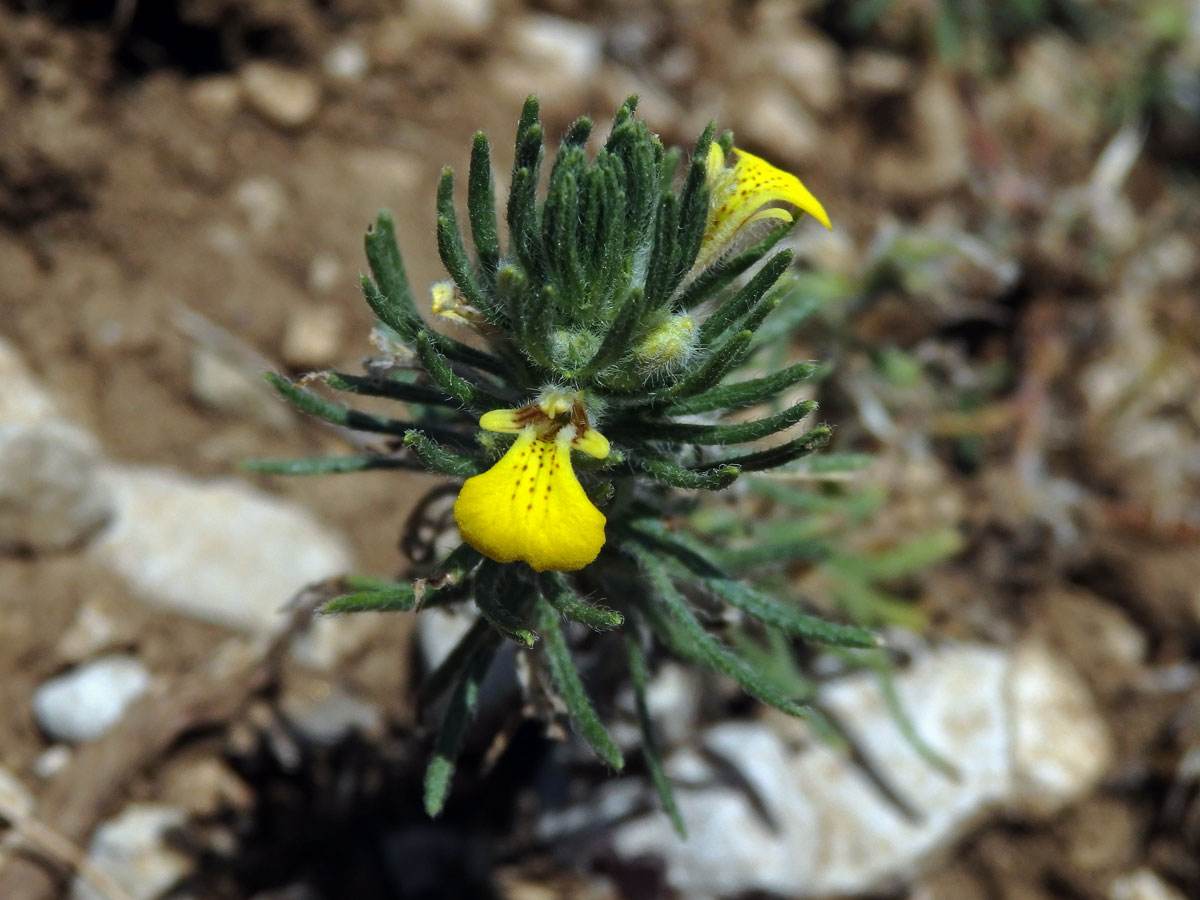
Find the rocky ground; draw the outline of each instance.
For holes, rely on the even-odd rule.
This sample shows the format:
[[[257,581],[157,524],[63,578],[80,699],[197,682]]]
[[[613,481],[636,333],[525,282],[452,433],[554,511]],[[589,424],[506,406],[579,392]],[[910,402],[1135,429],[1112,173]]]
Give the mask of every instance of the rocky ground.
[[[0,2],[0,761],[0,897],[287,899],[470,897],[544,898],[877,897],[929,900],[1165,900],[1200,896],[1200,348],[1197,156],[1200,138],[1200,9],[1193,1],[963,5],[979,15],[937,21],[954,4],[519,0],[85,2]],[[899,733],[873,680],[830,672],[822,697],[856,739],[856,760],[673,665],[660,669],[652,695],[693,837],[678,843],[636,774],[614,779],[522,717],[514,677],[498,679],[446,818],[432,826],[419,809],[419,776],[427,739],[412,689],[416,673],[461,623],[428,616],[416,651],[409,616],[306,622],[302,587],[352,570],[394,576],[406,565],[396,540],[434,478],[386,473],[289,480],[239,472],[243,459],[344,452],[357,438],[297,417],[272,395],[258,373],[356,367],[369,352],[370,314],[356,291],[363,228],[380,206],[395,210],[413,283],[438,281],[432,214],[435,177],[447,162],[463,171],[475,129],[491,134],[500,172],[522,99],[539,92],[550,136],[581,112],[602,120],[631,92],[664,141],[687,145],[713,116],[746,146],[799,173],[832,214],[834,234],[800,229],[798,253],[831,302],[783,353],[836,364],[819,395],[838,448],[877,455],[856,485],[887,500],[850,538],[862,550],[885,549],[920,531],[955,534],[953,556],[890,585],[921,632],[888,631],[901,659],[896,686],[922,737],[958,765],[955,779],[929,765]],[[793,573],[815,597],[831,590],[816,571]],[[629,698],[608,697],[618,729]]]

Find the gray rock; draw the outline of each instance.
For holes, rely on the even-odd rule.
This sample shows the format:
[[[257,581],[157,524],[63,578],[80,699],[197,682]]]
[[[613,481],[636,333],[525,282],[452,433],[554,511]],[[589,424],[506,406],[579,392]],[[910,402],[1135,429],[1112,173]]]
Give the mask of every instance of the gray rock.
[[[106,521],[111,511],[111,499],[98,478],[99,450],[94,438],[73,424],[59,419],[47,419],[36,423],[0,423],[0,552],[22,549],[38,551],[67,549],[80,543]]]
[[[913,816],[906,815],[870,777],[843,755],[805,733],[795,740],[795,719],[790,727],[773,727],[771,722],[728,722],[707,730],[700,739],[707,753],[682,748],[666,761],[691,838],[681,843],[661,812],[633,818],[611,831],[616,853],[627,858],[655,855],[665,860],[668,881],[683,896],[698,900],[757,891],[787,897],[853,896],[913,878],[924,861],[989,812],[1023,808],[1032,789],[1045,795],[1038,814],[1082,796],[1094,786],[1111,759],[1111,740],[1076,674],[1038,645],[1027,645],[1013,653],[985,646],[948,647],[927,653],[896,677],[896,688],[920,736],[958,770],[955,778],[928,763],[902,734],[872,676],[856,675],[834,681],[822,691],[822,704],[846,726],[872,768]],[[627,806],[628,784],[623,779],[606,786],[587,805],[594,827],[598,810]],[[578,825],[578,806],[562,817],[545,816],[538,828],[549,840]]]
[[[481,36],[492,22],[495,14],[495,0],[407,0],[404,9],[409,18],[409,26],[422,34],[461,39]]]
[[[109,499],[95,476],[100,452],[95,440],[82,429],[60,418],[55,402],[30,373],[15,346],[0,338],[0,416],[0,553],[15,550],[59,550],[78,544],[104,522],[110,511]]]
[[[185,856],[170,847],[165,839],[167,832],[184,824],[187,814],[181,808],[152,804],[131,804],[116,817],[103,824],[96,830],[88,852],[88,860],[95,868],[109,876],[129,893],[133,900],[154,900],[185,876],[190,868],[190,862]],[[108,896],[79,876],[75,881],[71,900],[108,900]]]
[[[35,691],[32,700],[33,714],[40,728],[55,741],[80,742],[96,739],[109,731],[122,717],[129,706],[148,691],[151,683],[150,673],[137,658],[126,655],[113,655],[83,664],[46,682]]]
[[[251,107],[269,122],[285,129],[299,129],[311,123],[318,112],[321,97],[318,84],[302,72],[269,62],[255,61],[245,66],[240,73],[240,82],[244,96]]]
[[[112,522],[89,547],[93,557],[125,579],[139,596],[155,605],[245,633],[262,636],[275,635],[288,621],[287,605],[304,586],[353,570],[352,556],[344,538],[320,524],[309,510],[234,480],[198,480],[169,470],[109,465],[102,471],[103,480],[113,493],[116,513]],[[321,667],[334,664],[339,655],[359,643],[371,626],[369,621],[352,617],[318,619],[295,648],[306,664]]]
[[[363,45],[354,41],[345,41],[334,46],[323,56],[322,65],[327,75],[336,80],[350,82],[360,82],[370,69],[370,59]]]

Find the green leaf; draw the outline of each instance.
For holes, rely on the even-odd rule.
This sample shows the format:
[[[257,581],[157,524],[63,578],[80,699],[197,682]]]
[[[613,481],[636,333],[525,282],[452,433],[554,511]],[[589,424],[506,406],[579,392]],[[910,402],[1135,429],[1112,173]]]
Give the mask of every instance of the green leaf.
[[[414,429],[405,433],[403,443],[429,470],[453,478],[468,478],[486,471],[488,467],[485,462],[477,458],[458,453],[437,443],[420,431]]]
[[[568,619],[596,631],[606,631],[624,624],[624,617],[620,612],[590,603],[580,598],[565,577],[558,573],[541,573],[538,578],[541,594],[557,611]]]
[[[628,295],[595,354],[574,377],[583,378],[589,377],[618,361],[628,350],[644,310],[643,296],[640,289],[634,289]]]
[[[635,461],[658,481],[680,489],[718,491],[730,486],[739,476],[740,470],[737,466],[721,465],[699,470],[687,468],[666,460],[641,457]]]
[[[678,635],[687,641],[693,652],[712,668],[733,678],[752,696],[789,714],[805,718],[814,717],[815,711],[782,694],[766,679],[749,667],[746,662],[721,645],[699,622],[685,599],[675,586],[667,569],[654,553],[635,542],[622,544],[621,549],[634,558],[650,582],[655,596],[678,628]],[[658,615],[651,602],[645,611],[651,616]]]
[[[817,404],[812,401],[802,401],[768,417],[747,422],[727,425],[711,425],[669,422],[646,422],[639,429],[631,431],[622,424],[620,434],[625,440],[644,442],[669,441],[679,443],[714,445],[739,443],[757,440],[787,428],[804,418],[816,408]],[[613,432],[617,430],[614,423]]]
[[[514,607],[528,609],[531,591],[514,577],[510,567],[485,558],[476,575],[474,597],[476,605],[484,619],[501,635],[526,648],[532,647],[537,642],[537,635]]]
[[[831,436],[831,428],[824,426],[819,426],[788,442],[772,448],[754,453],[722,459],[719,464],[726,466],[735,466],[745,472],[773,469],[791,462],[808,454],[825,445]]]
[[[436,340],[433,332],[423,330],[417,334],[415,349],[427,374],[445,391],[446,395],[466,408],[481,412],[508,406],[508,401],[478,384],[473,383],[454,372],[449,364],[435,346]]]
[[[449,702],[424,779],[424,804],[429,817],[437,817],[444,807],[465,733],[479,701],[480,687],[493,660],[495,646],[486,644],[476,648],[467,659]]]
[[[390,211],[384,210],[379,213],[375,223],[368,227],[364,240],[365,250],[371,272],[379,292],[377,315],[382,321],[405,338],[413,322],[419,322],[419,314],[415,305],[396,237],[394,220]]]
[[[380,469],[412,469],[417,468],[411,460],[391,456],[363,455],[361,456],[308,458],[304,459],[253,459],[242,462],[239,466],[245,470],[268,474],[295,476],[344,473]]]
[[[385,377],[362,376],[334,371],[326,373],[323,379],[328,386],[339,391],[367,396],[373,396],[402,401],[412,404],[446,406],[456,408],[457,401],[449,397],[439,388],[416,384]]]
[[[386,588],[359,591],[334,598],[321,607],[321,614],[331,614],[361,612],[411,611],[416,606],[416,594],[412,584],[397,584]]]
[[[699,332],[699,342],[702,347],[710,346],[716,339],[750,313],[773,285],[777,282],[790,265],[794,255],[791,250],[784,250],[774,256],[739,290],[730,298],[721,303],[702,325]]]
[[[758,242],[740,254],[723,258],[704,269],[681,290],[674,301],[675,308],[681,311],[689,310],[713,296],[760,260],[788,234],[796,224],[794,220],[774,228]]]
[[[486,136],[480,131],[474,136],[468,182],[468,208],[473,240],[480,268],[490,283],[494,282],[499,263],[500,251],[497,225],[495,191],[492,177],[490,151]]]
[[[706,392],[712,389],[734,369],[744,361],[749,352],[753,335],[753,331],[745,330],[731,335],[719,346],[709,353],[674,385],[660,393],[659,397],[685,397]]]
[[[868,629],[835,623],[784,604],[738,581],[725,579],[711,578],[703,580],[704,586],[726,602],[756,619],[810,642],[835,646],[858,648],[877,648],[880,644],[878,636]]]
[[[480,311],[488,321],[498,325],[503,321],[481,288],[469,261],[458,224],[454,204],[454,180],[452,167],[446,166],[442,171],[437,192],[437,246],[443,265],[454,280],[466,301]]]
[[[716,410],[733,410],[757,405],[777,397],[784,391],[798,383],[812,379],[823,370],[817,363],[806,362],[793,365],[780,371],[756,379],[729,385],[718,386],[699,394],[670,403],[663,411],[666,415],[677,416],[689,415]]]
[[[573,725],[601,760],[618,772],[624,765],[623,757],[605,729],[588,698],[559,624],[557,610],[541,596],[535,602],[537,627],[544,640],[543,651],[557,690],[564,702]]]
[[[638,636],[631,629],[624,635],[631,680],[633,686],[636,710],[642,737],[642,749],[647,768],[664,809],[671,821],[677,834],[683,839],[687,839],[687,831],[664,768],[655,737],[646,695],[648,679],[645,656]]]

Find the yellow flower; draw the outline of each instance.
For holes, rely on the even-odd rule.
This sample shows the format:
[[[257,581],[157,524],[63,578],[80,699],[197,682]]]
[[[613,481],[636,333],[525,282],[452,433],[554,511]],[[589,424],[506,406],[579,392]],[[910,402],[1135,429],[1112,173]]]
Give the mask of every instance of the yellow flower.
[[[796,177],[739,148],[734,148],[735,163],[728,167],[723,149],[715,142],[710,146],[707,169],[710,202],[706,229],[695,265],[697,269],[703,268],[719,257],[745,228],[761,221],[773,219],[790,223],[794,218],[790,211],[776,207],[763,208],[767,203],[782,202],[792,204],[811,215],[832,231],[830,221],[823,207]]]
[[[574,392],[548,390],[533,404],[517,409],[494,410],[480,417],[480,427],[487,431],[518,434],[517,440],[493,467],[465,482],[454,505],[454,514],[463,539],[478,551],[498,562],[524,561],[536,570],[570,571],[584,567],[595,559],[605,542],[605,517],[590,501],[574,473],[571,461],[572,448],[603,460],[609,453],[609,441],[589,425],[581,400]]]

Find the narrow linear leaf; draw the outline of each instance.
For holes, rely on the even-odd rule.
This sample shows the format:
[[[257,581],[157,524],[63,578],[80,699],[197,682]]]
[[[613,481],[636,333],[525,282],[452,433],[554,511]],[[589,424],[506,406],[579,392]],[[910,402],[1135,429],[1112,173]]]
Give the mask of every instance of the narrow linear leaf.
[[[688,468],[665,460],[642,457],[636,461],[658,481],[681,489],[717,491],[730,486],[740,475],[740,469],[733,465],[720,465],[700,470]]]
[[[542,573],[539,577],[539,586],[543,596],[557,611],[568,619],[597,631],[606,631],[624,624],[624,617],[620,612],[590,603],[580,597],[560,573]]]
[[[792,250],[784,250],[772,257],[745,285],[717,307],[701,326],[698,337],[701,346],[709,346],[722,334],[750,312],[788,268],[794,255]]]
[[[370,269],[380,293],[380,309],[376,309],[376,315],[404,337],[404,325],[419,318],[396,237],[394,219],[390,211],[383,210],[378,215],[375,223],[368,228],[364,240],[365,251]]]
[[[649,422],[636,432],[626,431],[622,425],[621,437],[626,440],[646,442],[663,441],[709,445],[718,445],[747,442],[759,439],[787,428],[804,418],[816,408],[816,402],[805,400],[770,416],[743,423],[723,425],[711,425],[669,422]]]
[[[655,737],[646,694],[648,677],[644,651],[637,635],[630,630],[625,635],[625,643],[630,674],[634,692],[635,703],[642,739],[642,749],[647,768],[665,811],[670,819],[677,834],[683,839],[687,839],[687,830],[665,771]]]
[[[668,570],[653,552],[632,541],[622,545],[622,549],[636,561],[651,583],[657,600],[661,603],[684,637],[711,668],[732,677],[753,697],[788,714],[810,719],[816,714],[814,710],[785,696],[738,657],[720,644],[714,636],[703,627],[674,583]]]
[[[489,281],[493,281],[499,264],[500,250],[497,225],[495,193],[491,167],[490,149],[486,136],[480,131],[474,136],[468,181],[468,209],[473,241],[480,268]]]
[[[798,437],[777,447],[754,453],[724,459],[720,461],[722,465],[739,467],[743,471],[759,471],[776,468],[800,458],[825,445],[831,436],[832,430],[827,426],[819,426]]]
[[[523,593],[526,589],[521,585],[516,584],[504,565],[485,559],[476,576],[473,597],[480,613],[495,630],[508,639],[526,648],[532,647],[537,642],[537,635],[522,617],[508,605],[515,601],[527,607],[524,597],[518,598],[514,595],[519,591]]]
[[[293,476],[335,474],[381,469],[412,469],[417,468],[411,460],[390,456],[364,455],[355,456],[294,459],[253,459],[242,462],[239,468],[260,473]]]
[[[413,428],[404,434],[403,443],[429,470],[454,478],[468,478],[487,470],[487,464],[481,459],[461,454],[439,444],[420,431]]]
[[[784,604],[739,581],[713,578],[704,580],[703,585],[726,602],[758,620],[778,628],[792,635],[814,643],[853,648],[877,648],[880,644],[878,636],[868,629],[835,623]]]
[[[615,770],[620,771],[625,764],[622,755],[605,729],[588,698],[559,624],[558,614],[554,607],[541,596],[535,602],[537,627],[544,640],[543,651],[556,687],[567,708],[569,716],[575,728],[602,761]]]
[[[446,166],[442,171],[437,190],[437,242],[439,255],[445,268],[454,280],[466,301],[484,314],[488,321],[498,325],[501,321],[489,298],[485,295],[479,284],[467,255],[454,206],[454,179],[452,167]]]
[[[421,363],[429,377],[435,381],[449,397],[463,406],[480,412],[503,407],[507,404],[504,399],[455,373],[449,364],[435,346],[435,339],[431,331],[423,330],[417,335],[416,350]]]
[[[326,603],[321,609],[321,614],[333,614],[359,612],[411,611],[415,607],[416,599],[415,590],[411,584],[397,584],[384,589],[363,590],[337,597]]]
[[[402,436],[412,429],[422,429],[443,440],[461,446],[472,446],[471,438],[455,430],[432,425],[421,425],[364,413],[327,400],[274,373],[268,372],[263,377],[297,408],[315,417],[333,424],[353,429]]]
[[[615,363],[628,349],[632,336],[636,330],[644,310],[643,295],[641,289],[634,289],[628,296],[596,352],[575,377],[586,378]]]
[[[366,396],[374,396],[422,405],[433,405],[457,408],[457,401],[447,396],[441,388],[409,383],[387,378],[355,375],[341,372],[328,372],[324,377],[325,383],[334,390]]]
[[[424,806],[429,817],[436,817],[442,811],[452,781],[457,759],[465,733],[479,701],[480,688],[494,657],[494,646],[486,644],[475,649],[467,660],[460,677],[451,695],[424,779]]]
[[[784,391],[798,383],[815,378],[823,369],[816,363],[806,362],[793,365],[780,371],[755,379],[735,384],[719,386],[694,396],[672,402],[662,411],[671,416],[689,415],[721,409],[732,410],[753,406],[774,398]]]
[[[735,368],[743,362],[748,354],[753,336],[752,330],[744,330],[732,335],[698,364],[693,370],[674,385],[661,393],[661,397],[684,397],[705,392],[716,386]]]
[[[682,311],[691,309],[713,296],[760,260],[786,236],[796,224],[794,220],[773,229],[758,242],[740,254],[724,258],[705,268],[680,291],[674,302],[675,308]]]

